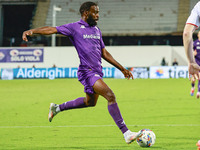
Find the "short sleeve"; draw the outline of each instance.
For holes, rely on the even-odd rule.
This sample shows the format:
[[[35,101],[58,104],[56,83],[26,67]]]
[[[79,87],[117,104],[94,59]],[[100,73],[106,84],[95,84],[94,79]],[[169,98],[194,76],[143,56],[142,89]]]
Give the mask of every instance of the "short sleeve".
[[[101,49],[105,48],[105,44],[104,44],[101,31],[99,29],[100,33],[100,43]]]
[[[188,18],[186,23],[189,24],[191,24],[197,27],[199,27],[200,25],[200,2],[198,2],[194,7],[192,11],[191,12],[190,16]]]
[[[72,36],[73,34],[73,23],[68,23],[70,24],[66,24],[59,26],[56,27],[58,33],[61,34],[68,36]]]

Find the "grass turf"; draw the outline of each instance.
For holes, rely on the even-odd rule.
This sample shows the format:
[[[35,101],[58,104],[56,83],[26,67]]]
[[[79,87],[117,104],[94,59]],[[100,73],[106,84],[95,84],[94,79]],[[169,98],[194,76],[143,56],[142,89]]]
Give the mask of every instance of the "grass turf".
[[[41,79],[37,80],[14,80],[10,81],[0,80],[0,132],[0,149],[4,150],[9,149],[15,149],[24,150],[31,149],[44,150],[48,149],[87,150],[139,150],[143,149],[135,142],[130,145],[126,145],[120,130],[116,127],[114,122],[110,116],[107,109],[107,103],[105,99],[100,97],[97,103],[96,107],[72,110],[66,111],[58,114],[50,124],[47,119],[49,103],[54,102],[59,104],[79,97],[85,96],[82,85],[75,79],[54,79],[56,80]],[[190,87],[190,82],[186,79],[138,79],[128,81],[124,79],[103,79],[115,93],[120,110],[125,121],[130,130],[134,131],[138,131],[143,128],[148,128],[153,130],[157,137],[155,145],[149,149],[162,150],[193,150],[197,148],[196,144],[200,137],[200,101],[189,95]]]

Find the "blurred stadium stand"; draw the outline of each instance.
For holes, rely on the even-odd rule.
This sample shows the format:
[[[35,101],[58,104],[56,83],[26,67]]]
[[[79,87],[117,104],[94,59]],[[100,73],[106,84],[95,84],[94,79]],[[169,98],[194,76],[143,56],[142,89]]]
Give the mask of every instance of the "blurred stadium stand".
[[[30,22],[33,16],[35,10],[35,6],[36,6],[38,1],[36,0],[0,0],[0,46],[19,46],[21,43],[22,42],[21,37],[22,32],[30,28]]]
[[[186,20],[189,15],[191,10],[198,1],[198,0],[131,0],[90,0],[95,2],[97,1],[100,8],[100,19],[98,23],[103,35],[104,41],[106,45],[182,45],[182,31],[185,24]],[[77,21],[80,19],[79,8],[83,1],[84,0],[17,0],[13,0],[8,2],[12,4],[17,3],[26,3],[35,4],[35,7],[32,13],[32,19],[30,19],[29,24],[30,28],[34,28],[44,26],[52,26],[52,11],[53,5],[63,8],[61,12],[57,12],[56,19],[56,26],[68,23]],[[33,37],[32,39],[35,44],[41,43],[45,45],[50,45],[51,36],[39,37]],[[71,45],[71,42],[62,36],[57,35],[57,46],[64,46]],[[5,0],[0,0],[0,8],[9,3]],[[9,46],[4,44],[0,44],[4,46]],[[4,28],[0,25],[0,29]],[[0,36],[4,34],[0,32]]]
[[[106,1],[100,0],[98,2],[100,9],[100,20],[98,26],[101,28],[103,35],[107,36],[108,35],[133,35],[138,34],[138,35],[170,33],[172,32],[176,32],[177,18],[178,0],[173,0],[169,1],[161,0],[148,1],[144,0],[112,0]],[[76,21],[80,19],[79,8],[82,1],[72,1],[66,2],[66,0],[51,0],[46,22],[46,25],[51,25],[52,19],[52,8],[55,3],[58,7],[62,7],[62,11],[57,13],[57,25],[60,25]]]
[[[50,3],[50,0],[46,0],[44,1],[38,1],[35,13],[32,20],[31,28],[35,28],[39,27],[47,25],[46,24],[46,20],[48,12]],[[50,24],[49,26],[51,26]]]

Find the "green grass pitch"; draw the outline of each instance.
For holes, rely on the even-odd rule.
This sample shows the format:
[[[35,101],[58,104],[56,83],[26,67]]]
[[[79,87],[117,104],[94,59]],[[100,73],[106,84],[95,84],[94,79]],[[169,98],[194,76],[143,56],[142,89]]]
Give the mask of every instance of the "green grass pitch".
[[[0,149],[4,150],[8,149],[25,150],[46,150],[48,149],[57,150],[140,150],[145,149],[138,146],[136,142],[132,143],[131,145],[127,145],[124,140],[121,132],[117,127],[108,112],[107,107],[107,102],[104,98],[100,97],[97,103],[96,107],[90,108],[78,109],[66,111],[59,114],[49,123],[47,117],[50,103],[54,102],[59,104],[85,95],[83,91],[83,86],[79,83],[77,79],[57,79],[53,80],[43,79],[31,80],[14,80],[10,81],[0,80]],[[157,137],[155,145],[149,149],[162,150],[195,150],[197,141],[200,140],[200,100],[190,96],[190,83],[188,79],[137,79],[133,80],[119,79],[103,79],[114,92],[117,98],[117,101],[123,117],[129,129],[133,131],[138,131],[144,128],[148,128],[153,130]]]

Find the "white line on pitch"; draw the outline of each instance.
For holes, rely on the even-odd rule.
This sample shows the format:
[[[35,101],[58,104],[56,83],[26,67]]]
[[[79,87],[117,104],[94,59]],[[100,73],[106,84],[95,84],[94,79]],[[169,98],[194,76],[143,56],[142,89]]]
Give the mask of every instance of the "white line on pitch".
[[[117,125],[67,125],[65,126],[0,126],[0,128],[66,128],[81,127],[112,127]],[[147,127],[150,126],[161,126],[162,128],[162,126],[166,127],[164,126],[169,127],[182,127],[180,126],[184,127],[195,126],[199,126],[200,128],[200,124],[148,124],[146,125],[126,125],[129,126],[140,126],[138,127],[143,126]]]

